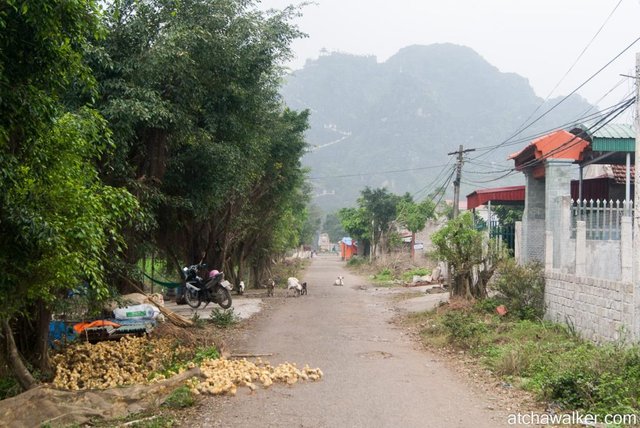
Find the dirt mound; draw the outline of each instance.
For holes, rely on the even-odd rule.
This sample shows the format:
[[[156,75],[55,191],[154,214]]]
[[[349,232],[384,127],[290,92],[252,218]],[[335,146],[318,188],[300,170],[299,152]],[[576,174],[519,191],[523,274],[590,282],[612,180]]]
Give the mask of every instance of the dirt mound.
[[[0,427],[18,428],[27,427],[35,427],[47,424],[53,427],[60,427],[75,424],[79,425],[89,423],[91,419],[98,418],[110,419],[123,417],[129,414],[139,412],[147,408],[161,405],[174,388],[184,383],[186,379],[200,376],[200,370],[195,368],[164,381],[149,385],[142,385],[104,390],[68,391],[42,386],[28,391],[15,397],[0,401]]]

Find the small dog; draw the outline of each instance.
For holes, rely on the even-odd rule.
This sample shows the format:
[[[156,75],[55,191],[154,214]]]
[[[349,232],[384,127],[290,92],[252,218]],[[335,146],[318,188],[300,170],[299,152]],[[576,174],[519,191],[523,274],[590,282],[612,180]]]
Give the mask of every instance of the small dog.
[[[302,289],[300,293],[302,295],[307,295],[307,282],[303,282],[301,285]]]
[[[344,284],[344,277],[342,276],[338,276],[334,283],[334,285],[339,286],[343,286]]]
[[[267,295],[271,297],[273,297],[274,296],[275,282],[273,279],[269,279],[267,283]]]

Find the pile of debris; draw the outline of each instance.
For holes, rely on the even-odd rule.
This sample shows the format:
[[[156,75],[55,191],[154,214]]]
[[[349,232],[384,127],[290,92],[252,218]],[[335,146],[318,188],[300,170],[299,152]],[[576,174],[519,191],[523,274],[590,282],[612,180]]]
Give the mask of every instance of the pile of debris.
[[[405,285],[410,287],[419,286],[430,285],[435,284],[439,284],[443,283],[444,279],[442,274],[442,270],[440,266],[436,266],[433,270],[431,274],[422,276],[418,275],[414,275],[411,282]]]

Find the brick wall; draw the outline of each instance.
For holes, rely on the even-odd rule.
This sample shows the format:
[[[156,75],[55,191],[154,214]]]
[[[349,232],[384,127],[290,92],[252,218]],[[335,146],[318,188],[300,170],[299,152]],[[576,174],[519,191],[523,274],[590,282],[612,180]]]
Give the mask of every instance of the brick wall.
[[[545,318],[552,321],[572,325],[582,337],[598,342],[605,342],[616,341],[624,338],[629,341],[633,340],[633,284],[602,279],[555,272],[546,272],[545,301],[546,309]]]

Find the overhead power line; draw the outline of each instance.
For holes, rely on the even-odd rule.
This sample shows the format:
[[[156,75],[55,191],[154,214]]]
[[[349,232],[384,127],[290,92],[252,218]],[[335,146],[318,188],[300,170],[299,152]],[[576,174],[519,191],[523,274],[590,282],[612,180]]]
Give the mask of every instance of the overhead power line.
[[[512,134],[492,149],[484,152],[477,156],[476,159],[484,156],[508,143],[515,137],[539,121],[563,103],[593,79],[626,52],[640,40],[640,37],[638,37],[593,74],[576,88],[535,119],[523,127],[522,125]]]
[[[603,23],[580,53],[573,63],[545,98],[543,102],[537,106],[535,110],[524,120],[520,127],[524,126],[540,109],[550,98],[551,96],[574,68],[601,32],[622,2],[622,0],[620,0],[615,6]]]
[[[423,170],[438,168],[445,166],[445,168],[447,164],[441,164],[439,165],[433,165],[429,166],[412,168],[392,170],[374,171],[359,173],[340,175],[332,176],[310,177],[307,179],[312,180],[326,179],[341,178],[355,177],[364,176],[370,176],[383,174],[394,173],[398,173]]]
[[[541,157],[524,163],[519,165],[517,169],[515,167],[507,170],[499,171],[495,171],[495,173],[505,172],[501,176],[486,180],[474,180],[474,184],[485,184],[497,181],[505,178],[525,168],[531,167],[541,163],[555,154],[567,150],[580,143],[581,139],[577,136],[573,136],[573,137]],[[627,100],[615,110],[611,112],[587,129],[587,132],[596,132],[616,118],[636,102],[636,97],[632,97]]]

